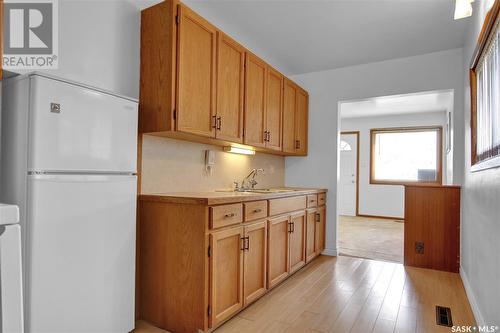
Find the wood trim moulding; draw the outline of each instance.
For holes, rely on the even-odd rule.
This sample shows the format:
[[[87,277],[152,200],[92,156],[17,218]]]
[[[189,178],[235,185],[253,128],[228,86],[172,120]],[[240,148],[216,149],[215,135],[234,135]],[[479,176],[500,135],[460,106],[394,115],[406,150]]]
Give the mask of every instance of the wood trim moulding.
[[[405,222],[404,221],[404,217],[397,217],[385,216],[377,215],[361,214],[356,215],[359,217],[370,218],[384,219],[391,220],[397,220]]]
[[[477,151],[477,98],[477,85],[476,68],[486,46],[500,11],[500,0],[495,0],[493,5],[486,15],[482,28],[478,37],[477,44],[472,57],[469,69],[470,91],[471,105],[470,118],[471,140],[471,167],[477,166],[471,171],[477,171],[493,167],[497,167],[499,165],[493,164],[494,165],[482,164],[488,160],[480,161],[478,160]]]
[[[359,177],[360,169],[359,171],[360,155],[360,131],[344,131],[340,133],[342,134],[341,135],[345,134],[346,135],[352,134],[356,135],[357,139],[357,150],[356,155],[357,153],[356,160],[356,208],[355,210],[356,216],[359,216]]]

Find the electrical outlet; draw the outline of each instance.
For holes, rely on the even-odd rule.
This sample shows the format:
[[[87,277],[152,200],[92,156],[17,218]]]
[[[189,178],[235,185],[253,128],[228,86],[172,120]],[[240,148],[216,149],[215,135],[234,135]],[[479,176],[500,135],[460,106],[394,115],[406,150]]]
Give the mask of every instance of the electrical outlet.
[[[420,241],[416,241],[418,242],[415,242],[415,252],[418,254],[424,254],[424,242]]]

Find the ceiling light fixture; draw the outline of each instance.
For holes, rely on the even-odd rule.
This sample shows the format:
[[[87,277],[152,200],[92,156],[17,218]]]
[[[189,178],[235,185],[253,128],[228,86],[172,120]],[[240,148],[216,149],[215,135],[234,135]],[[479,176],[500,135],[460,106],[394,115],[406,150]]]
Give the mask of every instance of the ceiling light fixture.
[[[250,155],[255,155],[255,151],[251,149],[242,148],[236,147],[227,146],[222,149],[226,152],[239,154]]]
[[[464,18],[469,17],[472,15],[473,8],[472,7],[472,2],[474,2],[474,0],[455,0],[455,6],[454,19],[456,20]]]

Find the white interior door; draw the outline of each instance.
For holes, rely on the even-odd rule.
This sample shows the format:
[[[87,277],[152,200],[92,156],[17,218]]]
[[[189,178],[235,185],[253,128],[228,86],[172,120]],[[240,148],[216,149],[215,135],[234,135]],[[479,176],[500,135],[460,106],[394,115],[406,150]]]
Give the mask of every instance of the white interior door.
[[[356,134],[341,134],[340,149],[341,149],[340,154],[340,207],[339,211],[341,215],[355,216],[356,214],[357,168],[357,148],[358,142]]]
[[[29,177],[30,198],[29,203],[28,239],[27,286],[28,291],[26,308],[28,332],[98,332],[117,333],[130,332],[134,327],[135,263],[136,176],[64,175],[35,175]]]

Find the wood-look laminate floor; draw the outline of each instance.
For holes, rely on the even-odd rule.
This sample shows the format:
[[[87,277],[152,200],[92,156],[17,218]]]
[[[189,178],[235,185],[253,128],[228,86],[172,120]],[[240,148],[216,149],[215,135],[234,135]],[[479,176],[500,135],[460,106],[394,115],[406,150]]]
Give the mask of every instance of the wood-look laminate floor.
[[[340,216],[338,227],[338,250],[340,254],[377,260],[382,260],[403,263],[404,233],[404,221],[393,220],[354,216]]]
[[[372,332],[409,332],[416,333],[451,332],[450,328],[436,325],[435,305],[450,306],[454,325],[474,325],[475,323],[459,274],[402,266],[401,264],[342,256],[336,257],[321,256],[215,331],[216,333],[293,332],[336,332],[340,333],[349,332],[367,333]],[[140,320],[134,333],[165,333]]]

